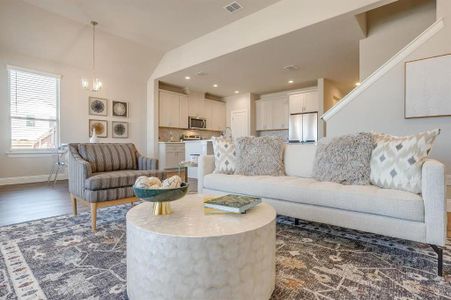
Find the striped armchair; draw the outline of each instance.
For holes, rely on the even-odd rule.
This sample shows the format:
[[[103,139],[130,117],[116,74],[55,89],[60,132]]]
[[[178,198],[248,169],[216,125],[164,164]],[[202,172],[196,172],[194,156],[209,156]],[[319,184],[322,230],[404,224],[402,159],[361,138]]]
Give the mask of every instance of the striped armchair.
[[[72,204],[74,215],[77,215],[77,200],[89,202],[91,209],[91,222],[92,230],[96,231],[96,224],[97,208],[99,208],[127,203],[133,204],[137,200],[134,194],[132,187],[137,177],[142,176],[154,176],[164,180],[165,175],[165,171],[158,171],[158,160],[145,157],[138,152],[133,144],[128,143],[107,143],[87,144],[69,144],[69,191],[71,195]]]

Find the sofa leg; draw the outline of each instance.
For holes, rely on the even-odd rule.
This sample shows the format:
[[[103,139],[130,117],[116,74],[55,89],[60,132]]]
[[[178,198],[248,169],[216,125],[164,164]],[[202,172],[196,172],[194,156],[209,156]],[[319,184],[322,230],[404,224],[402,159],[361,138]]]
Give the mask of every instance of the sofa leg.
[[[91,211],[91,222],[92,232],[96,232],[96,225],[97,207],[97,203],[90,203]]]
[[[72,208],[73,214],[75,217],[78,213],[77,212],[77,200],[75,196],[71,194],[70,195],[72,203]]]
[[[295,225],[299,225],[299,220],[300,219],[296,218],[295,218],[294,222],[295,220]]]
[[[438,272],[438,276],[444,277],[443,276],[443,248],[435,245],[430,244],[432,245],[430,245],[437,254],[438,258],[438,266],[437,270]]]

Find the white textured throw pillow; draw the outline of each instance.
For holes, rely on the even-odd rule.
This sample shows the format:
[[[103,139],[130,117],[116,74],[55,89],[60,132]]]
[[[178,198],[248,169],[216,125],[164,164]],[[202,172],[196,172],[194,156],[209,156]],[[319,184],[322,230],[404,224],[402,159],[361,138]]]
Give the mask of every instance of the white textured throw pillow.
[[[227,138],[222,136],[218,137],[212,137],[213,146],[215,161],[215,168],[214,173],[221,174],[234,174],[236,167],[236,149],[233,140]]]
[[[370,177],[371,183],[383,188],[403,190],[415,193],[421,193],[421,178],[422,166],[426,159],[431,149],[436,136],[440,133],[440,129],[436,129],[417,134],[413,136],[403,136],[399,137],[375,133],[374,136],[376,146],[372,153],[371,160],[371,173]]]

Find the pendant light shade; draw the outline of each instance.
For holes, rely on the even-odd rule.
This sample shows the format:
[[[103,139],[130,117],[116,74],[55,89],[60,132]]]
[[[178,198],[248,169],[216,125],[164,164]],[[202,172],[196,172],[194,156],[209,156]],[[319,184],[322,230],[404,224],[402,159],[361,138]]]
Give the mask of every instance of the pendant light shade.
[[[91,21],[92,29],[92,79],[90,80],[83,78],[81,81],[82,87],[87,90],[89,90],[95,92],[100,91],[102,87],[102,83],[100,79],[96,77],[95,62],[96,62],[95,57],[96,59],[95,52],[95,27],[99,24],[95,21]]]

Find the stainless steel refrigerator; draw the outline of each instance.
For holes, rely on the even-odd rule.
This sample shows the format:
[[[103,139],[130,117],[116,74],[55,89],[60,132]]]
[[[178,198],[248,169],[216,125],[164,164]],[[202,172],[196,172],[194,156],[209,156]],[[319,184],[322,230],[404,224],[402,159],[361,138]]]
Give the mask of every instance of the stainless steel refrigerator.
[[[291,114],[289,117],[289,143],[303,143],[316,142],[318,138],[318,112],[312,113],[305,113]]]

